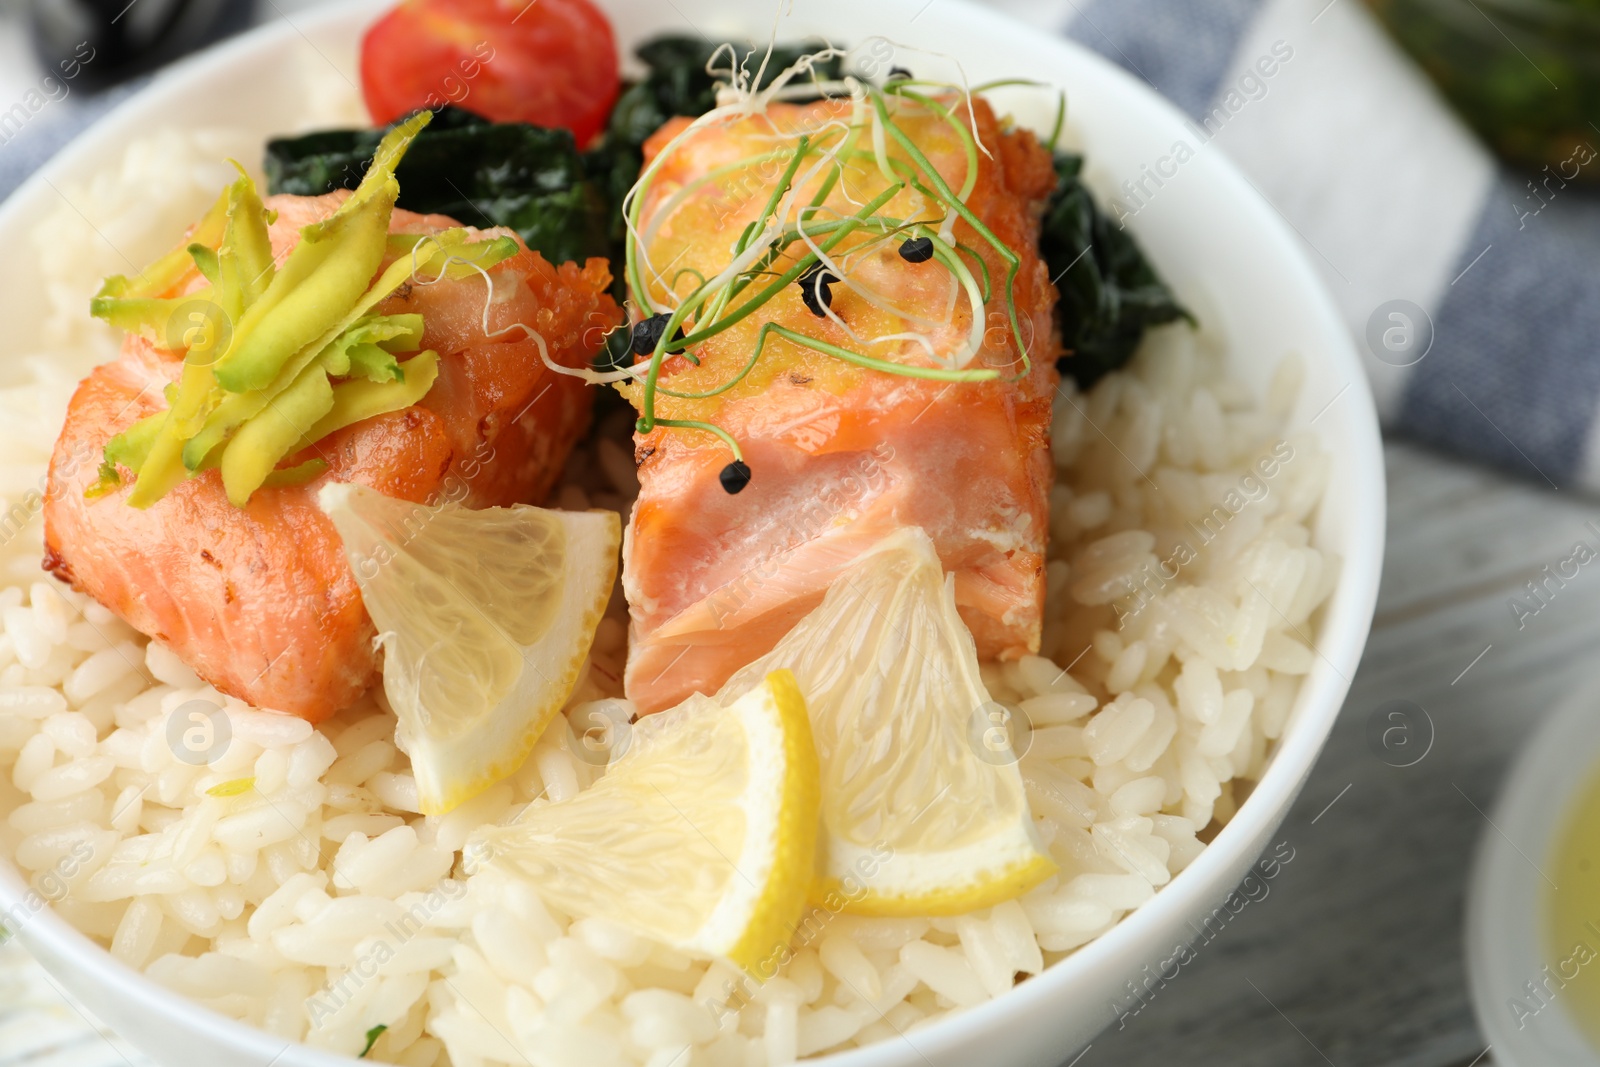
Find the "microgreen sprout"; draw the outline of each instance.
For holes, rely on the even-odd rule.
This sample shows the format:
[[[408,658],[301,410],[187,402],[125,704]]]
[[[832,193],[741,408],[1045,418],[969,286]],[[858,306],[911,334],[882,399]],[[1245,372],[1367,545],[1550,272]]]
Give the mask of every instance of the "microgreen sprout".
[[[640,360],[625,376],[639,384],[637,431],[645,435],[660,427],[711,433],[727,445],[734,458],[719,474],[724,490],[735,494],[750,484],[751,472],[733,435],[710,421],[658,417],[657,396],[694,401],[720,396],[747,379],[772,337],[877,373],[952,383],[997,380],[1001,371],[971,365],[984,345],[990,300],[1004,303],[1007,339],[1017,354],[1018,378],[1032,366],[1015,305],[1015,284],[1022,260],[966,205],[978,182],[983,146],[968,91],[957,85],[917,80],[909,71],[895,66],[882,89],[853,77],[823,84],[813,76],[811,89],[836,98],[833,106],[818,113],[768,113],[769,102],[795,95],[789,83],[824,59],[848,54],[831,47],[798,61],[756,90],[742,63],[728,62],[731,84],[719,92],[719,106],[689,123],[656,154],[624,201],[626,277],[643,317],[632,329],[631,350]],[[752,350],[736,375],[698,391],[669,388],[661,379],[666,360],[679,355],[696,364],[692,351],[756,313],[793,284],[810,313],[831,323],[856,347],[893,344],[900,358],[878,358],[772,321],[762,324]],[[742,187],[767,193],[739,231],[725,264],[677,270],[670,281],[650,258],[674,214],[707,189],[723,196]],[[767,127],[756,139],[762,150],[654,193],[666,163],[702,129],[760,117]],[[936,263],[949,278],[949,296],[942,313],[901,307],[871,282],[882,274],[857,269],[892,249],[904,264]],[[904,332],[861,338],[833,309],[836,285],[914,328]],[[941,174],[902,123],[927,116],[950,129],[962,174]],[[965,340],[953,351],[930,333],[953,322],[965,302]],[[989,258],[1005,264],[1003,283],[991,277]],[[860,188],[875,173],[882,188]],[[966,239],[955,232],[964,222]]]

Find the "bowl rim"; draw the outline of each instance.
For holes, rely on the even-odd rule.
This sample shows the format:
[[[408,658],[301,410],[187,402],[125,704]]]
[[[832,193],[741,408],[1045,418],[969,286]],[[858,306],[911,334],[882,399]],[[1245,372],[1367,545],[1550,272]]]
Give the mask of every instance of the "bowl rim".
[[[1315,312],[1314,330],[1349,384],[1335,399],[1355,408],[1344,413],[1356,432],[1339,446],[1353,473],[1345,549],[1338,584],[1325,607],[1314,650],[1318,657],[1303,681],[1298,711],[1248,798],[1202,853],[1150,899],[1096,938],[997,999],[946,1016],[917,1030],[917,1044],[961,1045],[1021,1023],[1022,1018],[1046,1011],[1079,974],[1108,967],[1137,948],[1147,928],[1175,927],[1208,882],[1218,898],[1232,888],[1226,873],[1251,840],[1269,834],[1286,814],[1322,748],[1341,709],[1370,630],[1383,558],[1386,504],[1384,463],[1373,396],[1354,342],[1325,287],[1285,221],[1225,154],[1218,154],[1207,164],[1232,191],[1242,226],[1254,230],[1274,247],[1277,269],[1288,276]],[[109,972],[135,1007],[179,1022],[268,1065],[298,1045],[297,1060],[306,1067],[352,1067],[364,1061],[281,1038],[203,1006],[122,963],[46,906],[26,921],[18,939],[87,971]],[[28,178],[0,206],[0,231],[17,224],[11,217],[43,188],[68,180],[97,149],[97,140],[150,96],[177,82],[197,83],[255,51],[278,47],[296,37],[365,19],[389,6],[388,0],[342,0],[311,11],[291,13],[175,63],[101,117]],[[1063,35],[1046,35],[1075,63],[1091,66],[1123,94],[1181,124],[1186,119],[1172,103],[1110,61]],[[913,1043],[887,1041],[807,1060],[821,1067],[894,1067]],[[1042,35],[1040,31],[969,0],[943,2],[983,35]],[[8,855],[0,855],[0,912],[14,908],[30,890]],[[885,6],[913,7],[912,0],[888,0]]]
[[[1540,1006],[1528,1026],[1511,1027],[1506,1015],[1508,998],[1528,999],[1517,981],[1535,979],[1550,961],[1544,949],[1542,924],[1546,914],[1545,874],[1553,850],[1572,817],[1575,800],[1600,776],[1600,671],[1590,670],[1566,693],[1517,756],[1502,785],[1489,822],[1480,833],[1469,878],[1463,922],[1468,987],[1475,1017],[1502,1067],[1600,1067],[1600,1050],[1572,1023],[1568,999],[1556,996],[1549,1014]]]

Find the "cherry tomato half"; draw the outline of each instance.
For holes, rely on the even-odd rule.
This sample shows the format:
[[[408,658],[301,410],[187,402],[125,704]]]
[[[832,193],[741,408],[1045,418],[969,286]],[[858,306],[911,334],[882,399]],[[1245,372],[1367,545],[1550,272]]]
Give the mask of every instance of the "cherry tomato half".
[[[405,0],[369,28],[361,52],[361,74],[365,101],[375,123],[385,124],[417,108],[456,104],[497,122],[519,121],[571,130],[581,148],[602,129],[619,90],[618,62],[612,29],[606,17],[587,0]]]

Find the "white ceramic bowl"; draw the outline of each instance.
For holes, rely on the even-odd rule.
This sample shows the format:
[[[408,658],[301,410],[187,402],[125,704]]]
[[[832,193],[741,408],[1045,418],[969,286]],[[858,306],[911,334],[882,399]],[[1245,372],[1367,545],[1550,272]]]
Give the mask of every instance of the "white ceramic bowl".
[[[1046,972],[993,1002],[918,1030],[911,1041],[893,1041],[827,1058],[828,1067],[1043,1067],[1063,1062],[1114,1018],[1112,1001],[1143,966],[1157,963],[1190,938],[1189,924],[1213,908],[1242,878],[1294,801],[1337,715],[1368,633],[1379,578],[1384,530],[1384,474],[1372,399],[1350,337],[1289,228],[1214,147],[1202,148],[1129,223],[1169,282],[1229,344],[1235,374],[1262,394],[1278,360],[1291,351],[1303,357],[1308,379],[1293,421],[1302,428],[1311,422],[1331,455],[1333,475],[1315,527],[1316,544],[1343,557],[1343,575],[1322,619],[1318,656],[1268,771],[1234,818],[1199,859],[1118,926]],[[1088,150],[1090,183],[1108,191],[1192,137],[1180,113],[1127,74],[1078,46],[959,0],[799,0],[778,26],[780,40],[811,35],[852,43],[876,34],[959,59],[971,81],[1025,77],[1068,91],[1070,141]],[[0,207],[0,247],[18,247],[28,226],[56,202],[57,188],[118,160],[128,141],[158,122],[231,125],[268,137],[294,120],[284,82],[297,68],[293,55],[312,47],[354,81],[359,33],[382,7],[365,1],[279,21],[170,69],[86,133]],[[123,1036],[167,1067],[349,1067],[357,1061],[284,1042],[202,1008],[130,970],[46,911],[24,928],[21,938],[60,982]],[[623,48],[663,31],[767,38],[772,9],[722,0],[603,0]],[[25,351],[42,303],[36,278],[14,270],[0,290],[0,317]],[[0,908],[15,905],[25,887],[13,867],[0,862]],[[1010,92],[1003,102],[1031,124],[1048,123],[1052,112]],[[900,50],[895,61],[927,70],[936,61]]]
[[[1579,685],[1552,713],[1518,757],[1480,839],[1469,889],[1466,920],[1466,949],[1469,984],[1476,1017],[1500,1067],[1600,1067],[1600,1051],[1578,1031],[1569,1013],[1574,1006],[1558,992],[1542,1001],[1529,996],[1524,983],[1544,981],[1543,968],[1553,963],[1544,947],[1545,879],[1554,868],[1554,850],[1575,802],[1600,768],[1600,674]]]

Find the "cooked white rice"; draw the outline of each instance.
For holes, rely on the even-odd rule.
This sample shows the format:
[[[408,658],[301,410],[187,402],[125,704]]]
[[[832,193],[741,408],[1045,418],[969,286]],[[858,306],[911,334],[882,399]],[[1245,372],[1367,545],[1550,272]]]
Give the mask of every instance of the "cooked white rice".
[[[32,379],[0,398],[0,798],[0,849],[30,875],[39,894],[7,920],[20,926],[43,900],[121,959],[181,993],[281,1036],[352,1054],[382,1025],[372,1058],[402,1065],[581,1067],[775,1064],[896,1035],[1000,994],[1108,929],[1192,861],[1258,776],[1312,659],[1313,614],[1335,585],[1338,561],[1309,545],[1307,521],[1322,492],[1328,463],[1312,437],[1279,438],[1298,383],[1298,363],[1286,360],[1264,404],[1221,375],[1220,347],[1180,326],[1154,333],[1132,366],[1083,395],[1064,384],[1056,409],[1048,608],[1042,655],[983,669],[994,698],[1022,710],[1035,726],[1023,766],[1038,826],[1062,872],[1020,900],[960,918],[896,919],[814,916],[796,942],[793,962],[737,1012],[729,1008],[734,971],[644,940],[606,919],[571,919],[491,872],[468,874],[459,851],[469,833],[542,794],[563,800],[598,776],[560,719],[518,775],[444,818],[416,815],[416,787],[379,693],[320,728],[254,710],[205,686],[169,652],[39,571],[42,473],[73,383],[115,343],[81,313],[101,274],[126,268],[67,206],[41,223],[40,249],[51,294],[48,354],[30,363]],[[67,194],[132,256],[153,255],[223,182],[219,154],[255,154],[236,137],[164,132],[130,151],[127,165]],[[637,484],[627,458],[626,419],[616,418],[571,462],[558,506],[626,509]],[[620,594],[599,630],[589,669],[567,713],[583,729],[594,712],[627,715],[619,693],[627,630]],[[174,714],[181,730],[198,700],[224,708],[233,740],[209,767],[176,759],[167,739]]]

